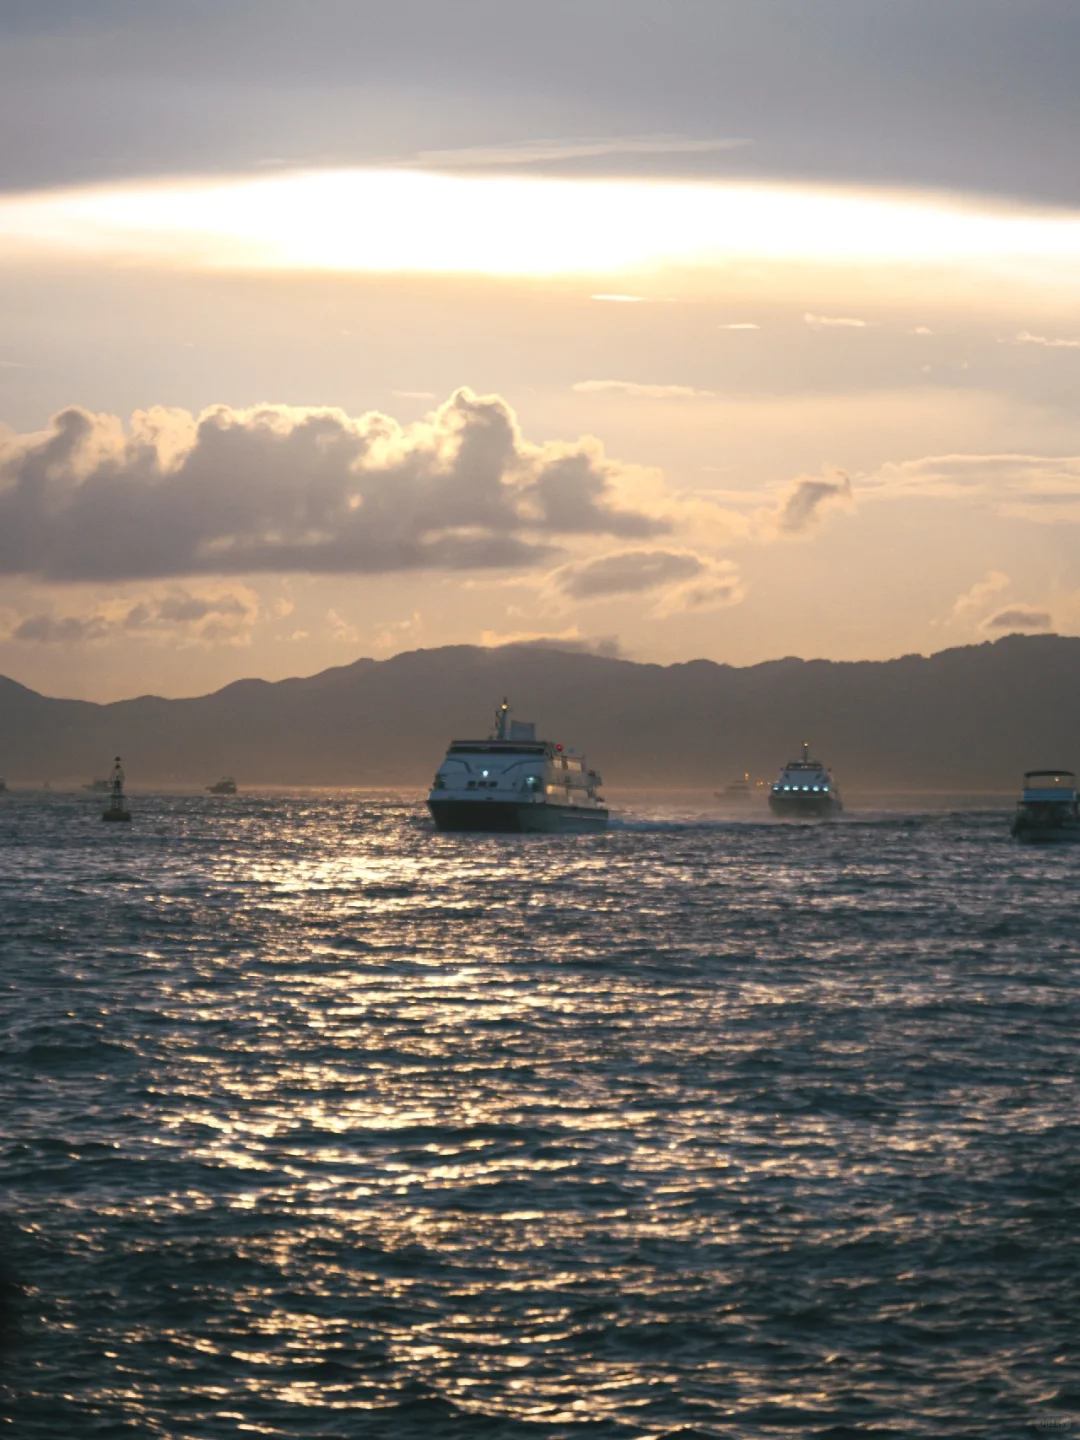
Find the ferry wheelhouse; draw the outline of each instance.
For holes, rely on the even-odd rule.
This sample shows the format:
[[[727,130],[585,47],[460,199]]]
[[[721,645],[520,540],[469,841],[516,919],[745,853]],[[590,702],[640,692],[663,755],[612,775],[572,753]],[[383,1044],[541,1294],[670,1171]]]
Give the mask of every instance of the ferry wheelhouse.
[[[795,818],[826,818],[840,813],[843,808],[841,797],[830,771],[818,761],[811,758],[808,743],[803,743],[801,758],[790,762],[781,770],[769,793],[770,810],[777,816]]]
[[[1019,840],[1032,843],[1074,842],[1080,840],[1080,805],[1075,774],[1067,769],[1030,771],[1024,773],[1022,794],[1011,827],[1013,836]]]
[[[505,700],[496,712],[494,733],[485,740],[453,740],[436,775],[426,803],[439,831],[536,832],[571,833],[606,829],[610,813],[600,792],[601,776],[589,768],[583,755],[559,743],[537,738],[534,724],[509,719],[509,706]]]

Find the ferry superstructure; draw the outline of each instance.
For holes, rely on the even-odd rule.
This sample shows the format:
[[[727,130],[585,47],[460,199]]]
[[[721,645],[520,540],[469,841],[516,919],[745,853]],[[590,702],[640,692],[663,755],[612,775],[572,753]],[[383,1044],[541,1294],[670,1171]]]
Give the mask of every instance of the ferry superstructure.
[[[536,738],[534,724],[510,720],[508,703],[504,700],[496,713],[494,733],[483,740],[453,740],[436,775],[426,803],[439,831],[533,832],[572,833],[603,830],[608,826],[609,810],[600,792],[601,776],[589,768],[584,756],[560,743]]]
[[[818,761],[811,758],[808,743],[803,743],[801,758],[790,762],[781,770],[769,793],[770,810],[777,816],[793,818],[826,818],[840,813],[843,809],[841,797],[830,771]]]

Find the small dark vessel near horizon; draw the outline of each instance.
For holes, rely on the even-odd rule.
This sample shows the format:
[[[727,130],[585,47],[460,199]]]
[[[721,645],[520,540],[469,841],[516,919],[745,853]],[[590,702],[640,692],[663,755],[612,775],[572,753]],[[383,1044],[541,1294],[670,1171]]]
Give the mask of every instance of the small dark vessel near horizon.
[[[222,777],[219,781],[212,785],[206,787],[208,792],[215,795],[237,795],[237,782],[231,777]]]
[[[1028,843],[1074,843],[1080,841],[1080,798],[1077,791],[1076,775],[1069,769],[1025,771],[1022,792],[1011,826],[1011,834],[1015,839]]]
[[[86,791],[97,794],[106,794],[110,792],[111,788],[111,780],[107,778],[95,778],[91,782],[83,784],[82,788]]]
[[[810,758],[808,743],[803,742],[801,759],[787,763],[769,792],[769,806],[775,816],[789,818],[830,818],[842,812],[843,807],[841,798],[830,771],[818,761]]]
[[[740,805],[748,803],[753,796],[749,773],[747,771],[742,778],[727,784],[722,792],[714,792],[715,798],[729,804],[733,803]]]
[[[125,777],[121,765],[120,757],[116,756],[110,784],[110,805],[101,815],[104,822],[131,822],[131,814],[127,807],[127,801],[124,792],[124,783]]]

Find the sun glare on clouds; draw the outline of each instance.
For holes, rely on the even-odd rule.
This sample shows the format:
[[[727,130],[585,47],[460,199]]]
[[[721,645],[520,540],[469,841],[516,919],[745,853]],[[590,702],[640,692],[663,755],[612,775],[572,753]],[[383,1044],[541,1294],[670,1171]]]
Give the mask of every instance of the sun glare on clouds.
[[[847,265],[895,262],[908,266],[981,266],[1037,281],[1080,284],[1080,217],[952,202],[933,196],[741,182],[671,182],[462,175],[384,169],[315,171],[246,178],[126,185],[12,196],[0,201],[0,256],[17,260],[47,254],[217,269],[479,274],[497,276],[626,274],[669,267],[705,267],[733,260]]]

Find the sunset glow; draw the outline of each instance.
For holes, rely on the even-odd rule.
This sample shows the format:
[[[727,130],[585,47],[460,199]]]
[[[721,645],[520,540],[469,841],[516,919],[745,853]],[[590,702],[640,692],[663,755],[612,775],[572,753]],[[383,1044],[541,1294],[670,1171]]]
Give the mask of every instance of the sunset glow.
[[[0,202],[0,246],[5,259],[36,252],[213,269],[477,274],[494,276],[603,275],[677,267],[702,268],[735,261],[829,265],[975,266],[1032,281],[1080,284],[1080,215],[1026,210],[917,193],[739,183],[690,183],[479,176],[376,169],[315,171],[266,177],[124,185],[18,196]]]

